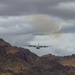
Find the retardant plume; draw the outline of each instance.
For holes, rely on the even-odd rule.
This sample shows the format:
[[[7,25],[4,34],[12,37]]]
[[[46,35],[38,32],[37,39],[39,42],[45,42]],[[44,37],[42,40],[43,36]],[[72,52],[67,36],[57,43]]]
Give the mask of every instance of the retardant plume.
[[[52,19],[50,19],[52,18],[47,15],[33,15],[31,16],[32,22],[33,27],[34,26],[36,30],[43,33],[48,34],[56,32],[60,30],[60,24],[54,20]]]
[[[61,34],[51,34],[50,37],[56,39],[60,38],[61,36]]]

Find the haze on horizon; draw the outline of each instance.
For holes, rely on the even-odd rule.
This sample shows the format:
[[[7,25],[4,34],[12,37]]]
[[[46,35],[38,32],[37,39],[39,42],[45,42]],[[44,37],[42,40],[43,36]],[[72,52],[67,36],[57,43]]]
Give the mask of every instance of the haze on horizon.
[[[54,55],[61,55],[61,56],[74,54],[75,52],[75,38],[74,40],[75,34],[75,0],[0,0],[0,38],[2,38],[13,45],[20,46],[25,48],[25,45],[28,44],[33,44],[37,45],[38,41],[41,45],[50,45],[53,47],[44,49],[37,50],[34,48],[29,48],[31,51],[39,55],[40,56],[46,54],[50,54],[50,53]]]

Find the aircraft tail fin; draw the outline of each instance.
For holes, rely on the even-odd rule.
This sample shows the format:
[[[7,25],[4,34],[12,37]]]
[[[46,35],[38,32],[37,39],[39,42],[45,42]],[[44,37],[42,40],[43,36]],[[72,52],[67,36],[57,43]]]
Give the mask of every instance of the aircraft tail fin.
[[[39,47],[39,42],[38,45]]]

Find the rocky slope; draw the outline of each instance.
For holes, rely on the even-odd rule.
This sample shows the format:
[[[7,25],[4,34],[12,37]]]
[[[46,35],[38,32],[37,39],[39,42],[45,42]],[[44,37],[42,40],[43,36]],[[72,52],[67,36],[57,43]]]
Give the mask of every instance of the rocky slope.
[[[0,39],[0,75],[75,75],[75,55],[70,56],[60,57],[49,54],[50,55],[45,55],[41,57],[39,57],[35,54],[31,52],[27,49],[26,49],[19,47],[13,46],[6,42],[2,39]]]

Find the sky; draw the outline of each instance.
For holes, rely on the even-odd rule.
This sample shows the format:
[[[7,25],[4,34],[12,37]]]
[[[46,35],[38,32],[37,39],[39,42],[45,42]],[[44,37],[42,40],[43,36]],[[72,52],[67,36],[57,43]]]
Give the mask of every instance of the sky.
[[[6,41],[10,43],[11,45],[15,45],[16,46],[30,49],[30,51],[40,56],[47,54],[51,54],[60,56],[64,56],[68,55],[75,54],[75,22],[75,0],[0,0],[0,38],[2,38]],[[47,45],[52,47],[47,48],[43,48],[39,50],[38,50],[34,48],[30,48],[25,46],[26,45],[31,45],[29,44],[36,45],[39,43],[41,45]]]

